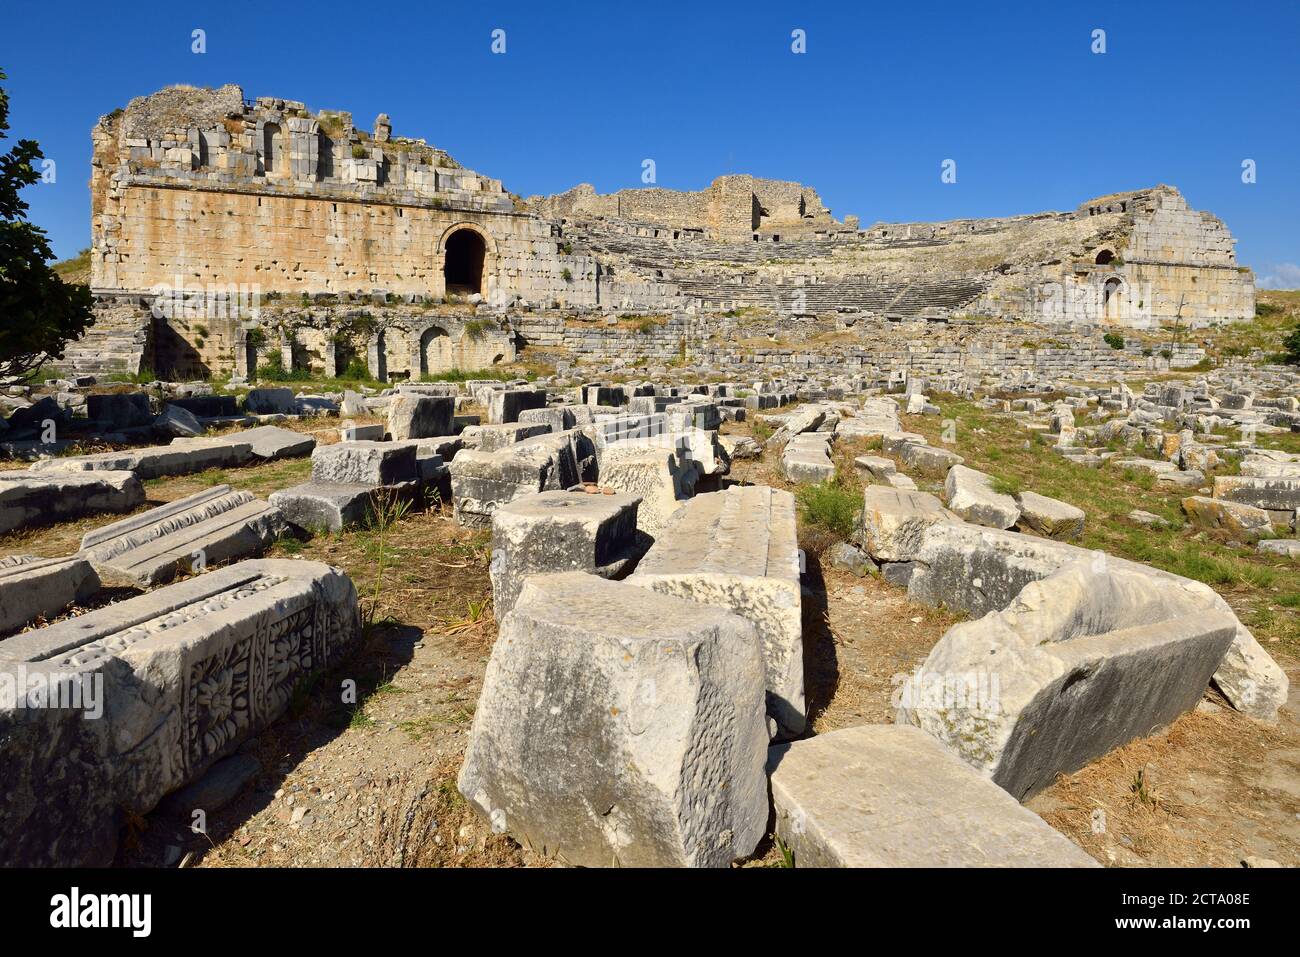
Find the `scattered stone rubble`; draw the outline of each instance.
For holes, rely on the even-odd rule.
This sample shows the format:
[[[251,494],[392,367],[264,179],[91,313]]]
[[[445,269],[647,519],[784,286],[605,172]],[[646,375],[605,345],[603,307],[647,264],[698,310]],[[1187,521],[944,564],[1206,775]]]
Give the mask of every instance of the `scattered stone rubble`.
[[[1054,397],[977,400],[1022,423],[1029,439],[1083,467],[1125,469],[1183,489],[1189,522],[1279,556],[1293,556],[1300,495],[1300,457],[1255,448],[1253,435],[1300,426],[1293,379],[1207,377],[1184,385],[1074,387],[1027,376],[1015,382],[837,374],[691,386],[600,382],[559,375],[542,382],[408,383],[380,394],[304,397],[278,387],[250,390],[241,406],[207,394],[110,398],[84,405],[141,444],[118,451],[37,459],[29,470],[0,477],[0,531],[143,505],[142,480],[311,454],[311,481],[258,498],[222,485],[87,532],[76,556],[0,559],[0,633],[56,617],[114,580],[150,590],[138,597],[0,640],[0,680],[20,670],[105,681],[110,709],[93,727],[68,710],[28,710],[0,697],[0,752],[16,797],[0,807],[0,853],[18,863],[97,863],[110,854],[122,813],[141,814],[183,789],[284,711],[295,684],[338,661],[360,633],[355,591],[345,576],[321,564],[253,559],[279,535],[369,523],[392,502],[448,501],[461,526],[492,528],[492,604],[499,623],[458,786],[492,826],[546,856],[585,866],[725,866],[754,852],[774,811],[775,831],[803,866],[1093,866],[1090,858],[1018,803],[1049,783],[1192,709],[1212,681],[1242,713],[1270,721],[1287,698],[1287,678],[1217,593],[1196,582],[1076,546],[1088,518],[1080,507],[1027,490],[1013,492],[905,424],[939,412],[930,395],[1033,392]],[[859,440],[873,448],[850,465],[865,484],[856,534],[828,552],[832,563],[906,587],[909,598],[974,616],[951,628],[904,687],[897,725],[850,728],[808,738],[804,681],[804,590],[793,494],[727,481],[733,461],[766,453],[795,486],[835,479],[834,447]],[[335,411],[384,418],[380,427],[344,423],[339,443],[324,445],[275,423]],[[718,434],[721,425],[752,415],[772,431],[765,443]],[[254,427],[208,437],[207,428],[235,423]]]

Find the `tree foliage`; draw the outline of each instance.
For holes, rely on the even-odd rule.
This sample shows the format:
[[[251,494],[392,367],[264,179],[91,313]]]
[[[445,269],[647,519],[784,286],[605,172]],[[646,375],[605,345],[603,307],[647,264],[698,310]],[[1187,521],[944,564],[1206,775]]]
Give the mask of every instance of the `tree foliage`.
[[[66,343],[81,336],[93,320],[92,298],[88,287],[64,283],[49,265],[54,257],[44,231],[24,220],[28,206],[19,196],[20,189],[38,182],[37,162],[44,157],[36,141],[21,140],[5,154],[0,154],[0,377],[31,377],[46,360],[62,358]],[[8,95],[0,87],[0,141],[8,137]],[[7,78],[0,69],[0,80]]]
[[[1300,325],[1298,325],[1282,340],[1283,352],[1283,361],[1288,364],[1296,365],[1300,365]]]

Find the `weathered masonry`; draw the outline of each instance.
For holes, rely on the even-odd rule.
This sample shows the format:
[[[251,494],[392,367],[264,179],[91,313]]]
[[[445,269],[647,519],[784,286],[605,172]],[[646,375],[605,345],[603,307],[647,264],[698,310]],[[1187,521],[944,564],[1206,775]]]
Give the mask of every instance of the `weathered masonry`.
[[[754,308],[786,316],[854,313],[883,320],[988,317],[1093,326],[1154,327],[1171,321],[1190,327],[1251,317],[1254,309],[1253,275],[1236,262],[1233,236],[1218,218],[1192,209],[1176,189],[1166,186],[1090,199],[1072,211],[933,223],[859,225],[856,215],[838,219],[809,185],[742,175],[723,175],[703,190],[633,189],[602,195],[585,183],[559,195],[521,199],[422,140],[395,136],[385,114],[366,132],[345,111],[310,112],[303,103],[267,97],[248,102],[239,86],[167,88],[102,117],[93,131],[92,284],[100,302],[97,329],[70,349],[67,361],[89,369],[154,361],[159,369],[248,371],[268,355],[327,374],[362,361],[375,376],[402,377],[514,359],[519,316],[590,311],[702,313]],[[448,321],[430,312],[446,304],[466,306],[489,322]]]

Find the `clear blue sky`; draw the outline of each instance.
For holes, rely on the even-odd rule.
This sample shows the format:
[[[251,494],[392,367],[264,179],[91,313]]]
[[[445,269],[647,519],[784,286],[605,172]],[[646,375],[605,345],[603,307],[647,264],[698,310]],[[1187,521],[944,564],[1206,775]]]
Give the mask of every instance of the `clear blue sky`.
[[[89,244],[90,129],[98,116],[169,84],[241,84],[247,97],[270,95],[305,101],[310,108],[348,109],[365,129],[379,112],[389,112],[398,135],[420,136],[522,195],[560,191],[586,180],[602,191],[639,186],[642,159],[655,159],[658,186],[696,190],[724,172],[745,172],[813,184],[836,215],[858,214],[863,222],[942,219],[1072,208],[1091,196],[1166,182],[1180,187],[1193,206],[1222,216],[1239,241],[1238,256],[1266,281],[1300,287],[1300,53],[1300,3],[1137,2],[961,4],[940,2],[632,3],[358,3],[354,2],[173,4],[9,3],[0,13],[0,65],[9,75],[12,135],[35,138],[57,163],[58,180],[26,190],[33,220],[47,229],[61,258]],[[939,166],[949,157],[957,162],[957,183],[942,184]],[[490,52],[492,29],[506,30],[507,54]],[[191,30],[206,30],[207,53],[191,53]],[[1257,183],[1241,183],[1241,161],[1256,160]],[[791,53],[791,30],[807,33],[807,53]],[[1093,54],[1091,32],[1105,29],[1107,53]]]

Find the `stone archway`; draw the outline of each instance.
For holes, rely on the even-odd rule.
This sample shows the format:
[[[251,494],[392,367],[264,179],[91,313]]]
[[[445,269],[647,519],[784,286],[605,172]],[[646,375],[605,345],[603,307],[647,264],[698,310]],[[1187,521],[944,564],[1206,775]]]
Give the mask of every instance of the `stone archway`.
[[[440,326],[431,326],[421,333],[419,341],[419,375],[424,376],[447,371],[455,367],[454,348],[448,331]]]
[[[1123,301],[1124,285],[1121,279],[1113,276],[1106,280],[1102,288],[1102,319],[1116,321],[1123,319]]]
[[[497,250],[493,239],[483,227],[471,221],[460,221],[446,227],[439,238],[433,252],[435,269],[440,273],[443,283],[441,292],[446,295],[469,295],[476,292],[488,300],[496,290],[495,275]]]
[[[445,238],[443,254],[443,273],[447,294],[460,295],[482,294],[484,290],[484,270],[487,253],[487,246],[482,234],[470,228],[456,228]]]

